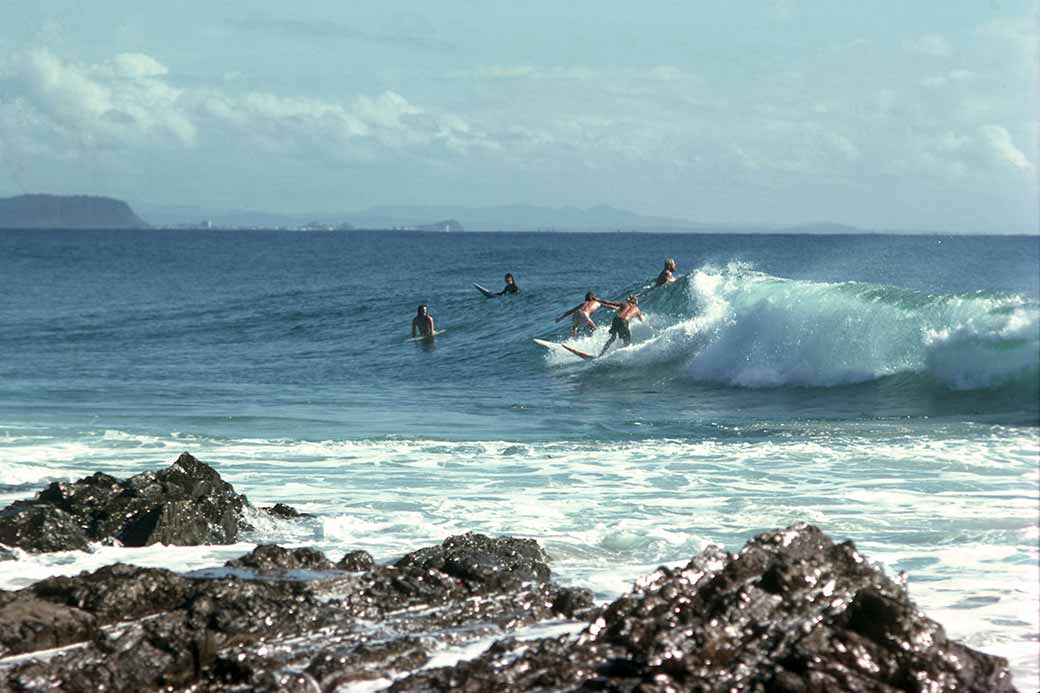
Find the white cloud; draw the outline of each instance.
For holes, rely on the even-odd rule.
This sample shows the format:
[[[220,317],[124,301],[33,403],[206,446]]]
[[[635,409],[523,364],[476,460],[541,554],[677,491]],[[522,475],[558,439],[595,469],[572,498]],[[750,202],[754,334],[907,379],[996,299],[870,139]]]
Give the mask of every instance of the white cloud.
[[[850,162],[859,161],[862,157],[860,150],[850,139],[843,135],[838,133],[829,133],[827,139],[831,147],[846,160]]]
[[[1014,143],[1008,130],[1001,126],[990,124],[981,127],[980,132],[989,146],[991,152],[997,160],[1008,164],[1022,171],[1032,171],[1034,167],[1028,158]]]
[[[138,53],[120,53],[113,59],[113,63],[119,73],[127,77],[136,78],[156,77],[168,74],[167,68],[149,55]]]
[[[956,69],[940,74],[931,76],[926,78],[921,81],[921,85],[930,88],[941,88],[953,84],[962,83],[967,82],[975,78],[975,73],[971,71],[963,69]]]
[[[947,39],[940,35],[936,34],[928,34],[918,38],[911,46],[911,49],[919,53],[930,56],[944,58],[953,55],[953,48]]]
[[[120,54],[110,62],[97,65],[84,65],[66,62],[48,50],[36,49],[14,59],[7,67],[8,75],[14,85],[14,96],[24,101],[54,128],[67,130],[87,141],[97,141],[109,146],[169,134],[181,145],[193,145],[197,135],[195,126],[179,106],[180,91],[158,78],[166,75],[166,70],[159,62],[144,54]]]

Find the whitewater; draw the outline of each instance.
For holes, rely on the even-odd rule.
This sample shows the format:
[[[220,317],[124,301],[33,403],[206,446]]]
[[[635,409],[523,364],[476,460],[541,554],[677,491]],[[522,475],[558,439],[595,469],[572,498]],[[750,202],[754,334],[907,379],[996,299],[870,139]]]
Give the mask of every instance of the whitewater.
[[[332,557],[361,548],[383,561],[465,531],[536,538],[547,549],[558,581],[592,587],[600,601],[612,598],[659,565],[678,565],[712,542],[733,550],[759,531],[810,521],[904,579],[916,604],[967,645],[1009,658],[1019,689],[1037,688],[1040,632],[1040,434],[1040,296],[1037,238],[644,236],[636,234],[428,234],[180,232],[142,234],[98,231],[0,233],[0,398],[0,505],[32,496],[51,481],[77,479],[99,470],[120,477],[167,466],[184,450],[213,466],[256,506],[284,502],[316,516],[299,524],[255,516],[256,529],[231,546],[125,548],[99,545],[93,551],[30,555],[0,564],[0,588],[13,589],[53,574],[71,574],[119,561],[186,571],[220,564],[262,543],[318,547]],[[568,325],[552,321],[591,289],[612,300],[637,292],[647,320],[633,325],[633,345],[589,362],[530,343],[535,336],[598,354],[608,337],[604,329],[570,338]],[[409,342],[408,326],[418,303],[425,303],[446,333],[432,344]],[[495,289],[504,271],[515,273],[522,294],[488,301],[468,286],[473,280]],[[678,258],[680,280],[661,289],[649,286],[663,257]]]

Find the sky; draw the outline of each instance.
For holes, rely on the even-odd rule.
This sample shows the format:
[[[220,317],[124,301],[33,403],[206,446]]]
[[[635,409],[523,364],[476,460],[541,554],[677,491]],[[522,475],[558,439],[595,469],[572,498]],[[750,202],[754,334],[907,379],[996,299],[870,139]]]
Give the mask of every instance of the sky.
[[[36,192],[108,195],[138,203],[326,214],[383,205],[451,205],[478,207],[514,204],[590,207],[602,203],[646,214],[713,223],[794,224],[827,220],[866,228],[991,233],[1037,233],[1038,2],[1002,0],[884,1],[655,2],[446,0],[438,3],[352,0],[183,2],[0,0],[0,196]]]

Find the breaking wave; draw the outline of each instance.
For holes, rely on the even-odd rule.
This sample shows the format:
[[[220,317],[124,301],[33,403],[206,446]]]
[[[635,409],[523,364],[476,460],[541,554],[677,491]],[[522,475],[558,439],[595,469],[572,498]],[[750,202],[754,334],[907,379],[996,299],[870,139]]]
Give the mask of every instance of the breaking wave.
[[[733,263],[723,267],[703,267],[665,288],[648,290],[641,303],[648,321],[633,325],[633,347],[609,353],[593,367],[667,364],[677,369],[672,375],[732,386],[755,388],[788,386],[828,387],[866,382],[901,374],[920,376],[950,390],[971,390],[1036,385],[1040,358],[1040,311],[1037,304],[1017,295],[978,292],[964,295],[924,294],[896,287],[854,282],[832,283],[787,279],[756,271],[747,265]],[[576,347],[597,352],[608,339],[604,329],[568,342]],[[565,354],[551,357],[565,363]]]

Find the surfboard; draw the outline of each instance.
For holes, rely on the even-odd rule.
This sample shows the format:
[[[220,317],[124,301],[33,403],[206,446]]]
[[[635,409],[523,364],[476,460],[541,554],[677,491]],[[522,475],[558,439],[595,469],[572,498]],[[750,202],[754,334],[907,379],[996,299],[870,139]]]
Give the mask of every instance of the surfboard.
[[[407,341],[416,341],[429,340],[441,335],[445,333],[446,329],[436,330],[433,334],[429,335],[422,335],[415,337],[407,338]]]
[[[535,338],[531,340],[536,344],[551,349],[556,347],[560,347],[571,353],[576,355],[585,360],[591,360],[596,358],[596,356],[587,353],[566,345]]]
[[[495,296],[493,292],[486,288],[478,284],[472,283],[473,287],[475,288],[482,294],[487,298],[491,298]]]

